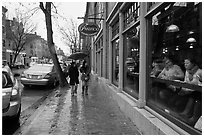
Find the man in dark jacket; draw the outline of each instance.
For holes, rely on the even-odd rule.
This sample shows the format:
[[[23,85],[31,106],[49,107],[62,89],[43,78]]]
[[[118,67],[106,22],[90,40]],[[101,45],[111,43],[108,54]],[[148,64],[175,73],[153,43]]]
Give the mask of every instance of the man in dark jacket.
[[[82,94],[84,94],[84,91],[87,96],[88,94],[88,82],[90,78],[90,69],[86,61],[84,61],[82,67],[80,69],[81,74],[82,73],[81,77],[82,83]]]
[[[68,74],[70,78],[71,93],[72,96],[74,96],[74,93],[77,94],[77,90],[79,82],[78,76],[79,78],[79,72],[77,66],[76,68],[76,64],[77,63],[73,62],[72,61],[71,66],[69,69]]]

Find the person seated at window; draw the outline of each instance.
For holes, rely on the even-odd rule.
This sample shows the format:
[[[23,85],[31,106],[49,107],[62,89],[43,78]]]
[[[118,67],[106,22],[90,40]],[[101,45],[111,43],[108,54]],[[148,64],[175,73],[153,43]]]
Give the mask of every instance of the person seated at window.
[[[165,66],[161,73],[158,75],[158,78],[169,80],[182,80],[184,78],[184,74],[180,67],[178,65],[174,64],[173,58],[171,57],[169,57],[164,60]]]
[[[187,118],[187,123],[192,126],[194,125],[201,115],[202,113],[202,105],[201,107],[202,102],[202,98],[201,91],[197,91],[190,89],[186,88],[182,88],[180,92],[178,93],[180,96],[184,96],[188,98],[188,100],[184,110],[180,115],[185,118]],[[202,85],[202,71],[198,66],[195,60],[191,57],[187,57],[184,61],[184,65],[186,69],[184,82],[191,84],[198,85]]]
[[[162,59],[155,59],[152,63],[152,70],[150,74],[151,77],[157,77],[162,71],[164,67],[164,63],[163,63]],[[155,98],[154,99],[158,96],[158,88],[161,83],[153,82],[151,83],[152,87],[150,91],[151,91],[150,94],[151,98]]]
[[[163,68],[163,64],[162,60],[157,59],[153,61],[152,66],[153,68],[150,74],[152,77],[157,77],[162,71],[164,67]]]
[[[165,57],[164,63],[165,61],[165,66],[161,73],[158,76],[158,78],[169,80],[182,80],[184,78],[184,74],[180,67],[178,65],[174,64],[174,60],[173,57],[167,57],[166,59]],[[176,87],[172,85],[162,84],[161,83],[161,88],[162,88],[159,93],[160,99],[165,100],[166,103],[166,99],[168,99],[174,96],[175,93],[173,93],[176,91]],[[173,90],[174,92],[172,92]]]

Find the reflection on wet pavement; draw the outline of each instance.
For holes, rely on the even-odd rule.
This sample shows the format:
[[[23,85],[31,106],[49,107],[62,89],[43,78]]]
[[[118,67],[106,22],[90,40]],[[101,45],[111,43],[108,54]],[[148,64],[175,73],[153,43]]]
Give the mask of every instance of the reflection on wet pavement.
[[[126,117],[124,115],[120,110],[117,104],[109,94],[111,93],[106,93],[101,86],[97,84],[92,84],[96,86],[91,86],[89,90],[89,95],[83,95],[81,94],[81,90],[79,89],[77,96],[71,97],[70,92],[64,97],[64,105],[60,115],[59,118],[56,128],[52,132],[52,134],[60,134],[79,135],[98,134],[96,135],[121,134],[139,134],[139,133],[133,123]]]
[[[37,111],[36,118],[30,123],[29,128],[20,128],[22,129],[20,134],[33,135],[40,135],[38,134],[45,135],[124,135],[122,134],[131,135],[140,134],[137,129],[133,122],[122,113],[118,105],[114,100],[110,94],[101,84],[95,81],[90,84],[88,92],[90,93],[87,95],[82,95],[81,88],[81,83],[79,84],[78,93],[77,95],[72,97],[70,89],[61,89],[57,91],[49,98],[45,101],[44,106],[42,105]]]

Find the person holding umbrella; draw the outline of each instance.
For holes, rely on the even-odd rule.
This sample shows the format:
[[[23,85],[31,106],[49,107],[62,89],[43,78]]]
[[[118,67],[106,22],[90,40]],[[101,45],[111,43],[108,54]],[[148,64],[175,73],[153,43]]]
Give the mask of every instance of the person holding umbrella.
[[[87,96],[88,94],[88,83],[90,76],[90,69],[86,61],[84,59],[82,67],[80,69],[81,74],[82,73],[81,77],[82,83],[82,95],[84,95],[84,91]]]
[[[71,65],[70,69],[69,67],[68,75],[70,79],[71,93],[72,96],[74,96],[74,94],[77,94],[77,90],[79,82],[78,76],[79,78],[79,72],[75,62],[72,62]]]

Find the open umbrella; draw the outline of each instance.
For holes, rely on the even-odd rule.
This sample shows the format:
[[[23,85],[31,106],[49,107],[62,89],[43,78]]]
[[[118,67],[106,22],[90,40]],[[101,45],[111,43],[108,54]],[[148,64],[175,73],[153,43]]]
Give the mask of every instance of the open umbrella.
[[[67,58],[71,59],[76,60],[84,59],[87,55],[86,53],[81,52],[77,52],[72,54]]]

